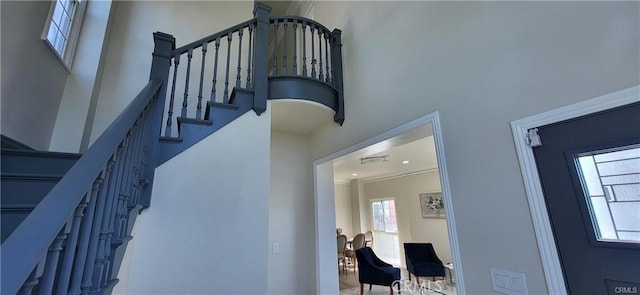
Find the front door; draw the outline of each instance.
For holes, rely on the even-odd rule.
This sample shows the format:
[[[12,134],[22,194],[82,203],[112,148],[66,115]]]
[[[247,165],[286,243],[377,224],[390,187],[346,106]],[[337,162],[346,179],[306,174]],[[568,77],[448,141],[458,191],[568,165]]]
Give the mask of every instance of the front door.
[[[640,103],[633,103],[625,106],[537,128],[543,145],[533,148],[551,223],[568,291],[573,294],[640,294]]]

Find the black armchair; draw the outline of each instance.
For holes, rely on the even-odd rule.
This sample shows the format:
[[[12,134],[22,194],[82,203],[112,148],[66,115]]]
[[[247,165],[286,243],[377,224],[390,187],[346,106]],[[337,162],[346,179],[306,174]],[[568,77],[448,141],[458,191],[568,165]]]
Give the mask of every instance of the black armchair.
[[[356,256],[358,264],[359,279],[360,285],[360,294],[363,295],[363,287],[365,283],[370,285],[368,290],[371,290],[371,285],[376,285],[389,286],[390,290],[390,294],[393,294],[393,284],[397,285],[398,291],[400,291],[400,269],[394,267],[390,264],[384,262],[377,257],[371,248],[365,247],[360,249],[356,250]]]
[[[429,276],[434,278],[439,277],[445,278],[445,269],[443,263],[437,256],[431,243],[404,243],[404,247],[407,269],[409,273],[409,278],[411,281],[411,274],[415,275],[418,285],[419,283],[419,277]]]

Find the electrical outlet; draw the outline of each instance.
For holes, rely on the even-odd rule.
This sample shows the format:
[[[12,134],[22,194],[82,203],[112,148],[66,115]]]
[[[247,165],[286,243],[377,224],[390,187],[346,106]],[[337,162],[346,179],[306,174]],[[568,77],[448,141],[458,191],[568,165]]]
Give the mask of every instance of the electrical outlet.
[[[279,243],[275,242],[274,242],[272,246],[272,253],[275,254],[279,254],[280,252],[280,247]]]
[[[527,295],[528,293],[526,285],[526,279],[524,273],[515,272],[499,269],[494,268],[490,268],[492,287],[494,291],[504,294],[511,295]]]

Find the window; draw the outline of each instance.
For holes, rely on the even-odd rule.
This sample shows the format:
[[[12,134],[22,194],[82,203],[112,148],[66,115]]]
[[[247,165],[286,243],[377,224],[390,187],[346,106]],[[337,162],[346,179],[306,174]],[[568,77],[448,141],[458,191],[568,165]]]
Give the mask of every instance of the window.
[[[69,71],[80,29],[87,0],[61,0],[57,1],[53,1],[51,7],[48,19],[46,23],[42,37],[44,41],[55,53],[67,71]]]
[[[376,231],[381,231],[393,233],[397,233],[397,225],[395,213],[395,204],[394,200],[382,200],[372,202],[373,224],[373,229]]]
[[[629,146],[612,151],[605,150],[582,155],[577,158],[577,162],[589,210],[589,212],[598,241],[613,242],[640,243],[640,147],[636,146]]]

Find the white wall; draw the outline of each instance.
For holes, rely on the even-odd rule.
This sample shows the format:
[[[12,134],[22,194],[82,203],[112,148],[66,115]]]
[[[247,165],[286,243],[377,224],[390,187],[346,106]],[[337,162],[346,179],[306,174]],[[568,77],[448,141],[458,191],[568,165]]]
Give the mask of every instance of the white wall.
[[[267,288],[269,218],[270,128],[270,110],[259,116],[248,112],[228,125],[157,168],[155,176],[151,207],[143,212],[137,219],[130,266],[123,266],[123,270],[130,269],[130,274],[121,272],[119,276],[128,281],[128,294],[266,294]],[[296,262],[304,261],[304,257],[297,257]]]
[[[355,232],[354,233],[352,216],[351,193],[350,183],[335,183],[334,187],[335,195],[334,193],[336,212],[336,228],[342,228],[344,234],[348,237],[353,237],[357,233],[361,231]]]
[[[271,138],[271,154],[269,210],[269,244],[271,248],[275,242],[279,244],[280,254],[274,254],[269,247],[268,270],[268,294],[311,294],[315,292],[315,247],[314,204],[312,184],[312,171],[309,156],[308,140],[306,136],[289,133],[273,132]]]
[[[40,38],[43,31],[50,7],[50,1],[0,1],[1,17],[0,27],[2,36],[1,49],[1,124],[2,128],[1,133],[39,150],[48,150],[50,143],[58,109],[67,77],[66,72]]]
[[[253,1],[125,1],[117,3],[106,58],[94,122],[91,133],[91,142],[95,141],[108,125],[128,104],[148,82],[154,44],[152,33],[158,31],[174,35],[178,47],[232,26],[236,25],[253,17]],[[192,62],[192,75],[199,73],[196,53]],[[193,78],[192,82],[196,83],[199,79]],[[178,101],[177,106],[182,105]]]
[[[71,75],[67,78],[54,129],[50,147],[51,151],[77,152],[86,150],[88,142],[82,146],[85,127],[92,125],[99,88],[99,83],[102,77],[102,70],[104,66],[103,53],[107,46],[109,21],[114,3],[108,0],[89,1],[86,8],[76,50]]]
[[[525,273],[530,294],[547,293],[531,219],[509,125],[510,121],[636,85],[640,79],[640,20],[638,2],[331,2],[315,2],[314,13],[316,20],[328,27],[342,29],[346,119],[343,127],[329,124],[311,137],[312,159],[318,159],[437,110],[440,116],[463,267],[466,288],[475,294],[491,293],[489,267],[496,267]]]
[[[404,261],[404,252],[403,243],[408,242],[426,242],[433,243],[435,251],[440,259],[446,263],[452,261],[451,249],[449,242],[449,238],[445,219],[422,218],[421,209],[419,203],[419,193],[432,193],[441,191],[440,182],[438,171],[433,171],[373,182],[365,182],[364,187],[368,205],[372,199],[383,198],[393,198],[395,199],[399,244],[401,261]],[[369,228],[372,228],[372,220],[368,220]]]

